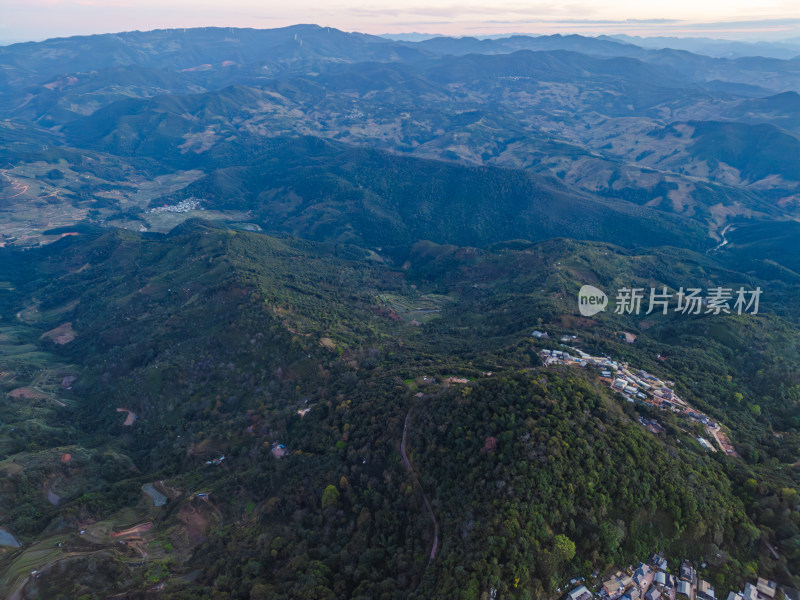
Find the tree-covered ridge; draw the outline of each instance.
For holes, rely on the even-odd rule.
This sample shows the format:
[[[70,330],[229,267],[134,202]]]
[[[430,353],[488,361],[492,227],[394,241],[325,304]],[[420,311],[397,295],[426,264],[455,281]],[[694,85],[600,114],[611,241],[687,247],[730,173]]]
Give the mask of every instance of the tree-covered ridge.
[[[434,596],[473,598],[489,586],[513,595],[516,586],[520,597],[542,597],[553,593],[568,573],[590,574],[593,565],[634,562],[653,548],[665,549],[671,556],[692,555],[716,556],[721,547],[752,547],[760,532],[748,522],[741,500],[730,501],[731,485],[717,462],[672,442],[665,445],[637,424],[630,409],[624,409],[574,373],[516,374],[494,377],[430,398],[411,411],[415,442],[412,460],[419,465],[426,486],[436,494],[434,504],[442,522],[444,559],[434,567],[445,582],[438,580]],[[575,545],[569,554],[558,546],[566,539]],[[462,577],[447,580],[447,573],[462,572]]]
[[[605,241],[625,246],[670,245],[699,249],[709,245],[704,232],[696,223],[651,209],[572,192],[555,179],[511,169],[470,166],[413,158],[306,137],[271,140],[252,157],[239,158],[234,166],[219,168],[180,191],[175,198],[201,197],[209,208],[246,210],[267,231],[285,231],[308,239],[341,241],[369,247],[404,246],[422,239],[465,246],[485,247],[498,240],[521,238],[539,240],[559,236]]]
[[[552,597],[568,578],[661,549],[674,558],[705,559],[717,589],[737,588],[755,572],[792,584],[800,537],[795,523],[797,442],[796,407],[783,399],[796,372],[777,358],[793,356],[796,308],[765,305],[764,316],[682,321],[670,318],[646,327],[627,316],[607,314],[589,323],[576,316],[578,283],[706,284],[716,281],[770,284],[790,299],[795,283],[760,281],[719,264],[716,259],[677,249],[629,250],[605,244],[561,240],[501,243],[488,250],[422,243],[381,252],[224,229],[195,221],[167,236],[90,232],[30,251],[1,250],[2,309],[5,361],[2,391],[41,390],[43,399],[7,394],[2,413],[6,452],[2,522],[24,545],[2,555],[3,586],[24,584],[35,543],[47,547],[50,576],[30,580],[27,590],[55,598],[139,590],[162,583],[164,597],[470,597],[494,587],[509,597]],[[705,454],[691,426],[612,397],[590,371],[541,369],[537,352],[567,333],[580,335],[580,344],[674,379],[680,392],[724,424],[743,459]],[[61,561],[66,551],[95,575],[90,590]],[[758,375],[782,368],[778,384],[755,400]],[[638,424],[638,416],[659,418],[667,433],[656,438]],[[48,333],[68,322],[77,337],[59,346]],[[439,526],[438,550],[429,565],[434,532],[424,498],[429,499]],[[141,490],[149,482],[168,499],[160,509]],[[400,447],[405,422],[411,471],[403,466]],[[614,336],[618,330],[635,331],[640,337],[632,346]],[[550,331],[550,342],[529,338],[533,327]],[[754,350],[737,364],[736,343]],[[117,408],[131,410],[137,417],[128,427]],[[765,540],[780,552],[778,561],[763,549]],[[43,490],[59,494],[54,506]]]

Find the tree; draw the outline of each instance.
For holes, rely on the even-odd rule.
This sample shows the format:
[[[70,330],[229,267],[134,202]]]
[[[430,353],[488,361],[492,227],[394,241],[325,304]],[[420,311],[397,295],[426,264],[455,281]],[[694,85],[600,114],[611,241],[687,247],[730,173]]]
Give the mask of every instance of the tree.
[[[340,499],[340,494],[336,486],[332,485],[328,485],[324,490],[322,496],[322,506],[323,510],[330,506],[334,505],[339,503]]]
[[[567,562],[573,558],[574,558],[576,551],[575,543],[566,536],[562,534],[555,535],[553,550],[554,556],[559,563]]]

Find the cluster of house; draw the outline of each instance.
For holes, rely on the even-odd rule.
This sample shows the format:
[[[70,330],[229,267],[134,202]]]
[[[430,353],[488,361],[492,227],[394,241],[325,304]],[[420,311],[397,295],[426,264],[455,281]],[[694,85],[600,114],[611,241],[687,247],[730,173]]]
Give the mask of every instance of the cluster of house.
[[[179,202],[179,203],[172,205],[165,205],[146,210],[146,213],[159,213],[164,212],[183,213],[199,209],[202,201],[194,197],[190,197]]]
[[[685,406],[684,402],[672,389],[673,382],[664,382],[657,377],[643,370],[634,371],[623,364],[615,374],[606,371],[605,378],[609,379],[614,378],[611,384],[612,388],[621,392],[631,398],[637,398],[665,409],[676,410],[681,406]]]
[[[539,352],[545,366],[564,364],[579,366],[593,366],[600,369],[601,378],[614,390],[618,392],[630,402],[638,402],[680,414],[705,426],[707,430],[720,444],[727,454],[736,455],[735,450],[725,438],[717,423],[701,412],[691,407],[674,392],[674,382],[662,380],[646,371],[633,368],[626,363],[620,363],[609,358],[592,356],[574,347],[565,346],[565,350],[544,349]],[[698,441],[705,450],[716,451],[716,447],[704,438],[698,438]],[[543,338],[549,337],[546,332],[534,331],[532,337]]]
[[[776,583],[759,577],[755,586],[749,583],[745,584],[744,591],[736,593],[732,592],[729,594],[727,600],[773,600],[776,595],[777,587]]]
[[[631,566],[627,572],[617,571],[603,582],[597,593],[593,593],[584,584],[576,587],[566,595],[565,600],[660,600],[718,600],[713,586],[708,582],[698,577],[696,571],[688,560],[684,560],[676,574],[667,573],[668,562],[661,554],[655,554],[648,563],[640,563],[634,570]],[[777,586],[774,582],[759,578],[755,586],[748,583],[742,593],[731,592],[726,600],[774,600]],[[573,586],[579,580],[572,580]]]
[[[625,363],[619,363],[606,357],[595,357],[575,348],[567,348],[573,351],[575,355],[566,350],[542,350],[540,354],[546,366],[554,364],[571,364],[579,366],[594,366],[601,369],[601,377],[608,380],[612,389],[621,392],[631,403],[636,398],[666,409],[674,409],[678,406],[686,406],[672,388],[673,382],[664,382],[657,377],[643,370],[634,371]]]
[[[535,330],[531,334],[533,338],[541,339],[549,339],[550,335],[546,332]],[[565,335],[560,338],[561,343],[565,343],[574,342],[578,340],[577,336],[573,335]]]

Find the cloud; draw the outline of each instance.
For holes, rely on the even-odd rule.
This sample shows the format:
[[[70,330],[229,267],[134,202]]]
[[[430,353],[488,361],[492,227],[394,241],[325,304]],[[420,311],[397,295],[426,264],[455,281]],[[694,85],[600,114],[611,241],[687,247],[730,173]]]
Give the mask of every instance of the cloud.
[[[683,23],[683,21],[672,19],[647,19],[641,20],[627,19],[621,20],[599,19],[515,19],[511,20],[487,20],[483,23],[492,24],[512,24],[529,23],[556,24],[565,26],[578,25],[602,25],[653,24],[668,24]]]
[[[657,18],[652,18],[650,19],[627,19],[623,22],[630,23],[655,23],[659,24],[676,23],[684,22],[679,19]]]
[[[404,15],[412,15],[420,17],[439,18],[446,18],[449,22],[467,17],[481,19],[499,15],[517,15],[530,17],[555,16],[574,14],[584,14],[596,12],[590,3],[563,2],[546,2],[519,4],[469,4],[459,3],[445,4],[433,2],[425,5],[405,5],[399,3],[391,6],[377,7],[352,6],[324,9],[320,12],[340,15],[344,12],[355,17],[386,17]]]
[[[467,0],[463,3],[450,0],[314,0],[228,0],[224,3],[214,0],[0,0],[4,5],[2,25],[7,37],[37,39],[52,35],[69,35],[138,29],[173,28],[201,26],[246,26],[276,27],[300,23],[318,23],[348,31],[372,33],[402,33],[410,28],[452,35],[483,33],[497,35],[525,30],[543,33],[580,33],[590,35],[620,33],[635,35],[702,35],[740,39],[776,39],[800,35],[800,4],[793,0],[707,0],[701,3],[694,0],[654,0],[644,3],[631,3],[626,0],[534,0],[530,2],[499,0],[490,3]]]

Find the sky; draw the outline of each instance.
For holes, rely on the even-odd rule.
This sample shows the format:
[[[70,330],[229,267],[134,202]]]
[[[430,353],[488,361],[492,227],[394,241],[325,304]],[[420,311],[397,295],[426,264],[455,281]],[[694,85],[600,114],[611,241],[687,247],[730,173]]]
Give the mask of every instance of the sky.
[[[506,33],[576,33],[591,35],[620,33],[649,36],[665,35],[754,40],[773,40],[800,37],[800,0],[538,0],[523,2],[512,0],[460,1],[446,0],[50,0],[0,0],[0,41],[40,40],[50,37],[135,30],[208,26],[271,28],[300,23],[309,23],[374,34],[418,32],[452,35],[494,35]]]

